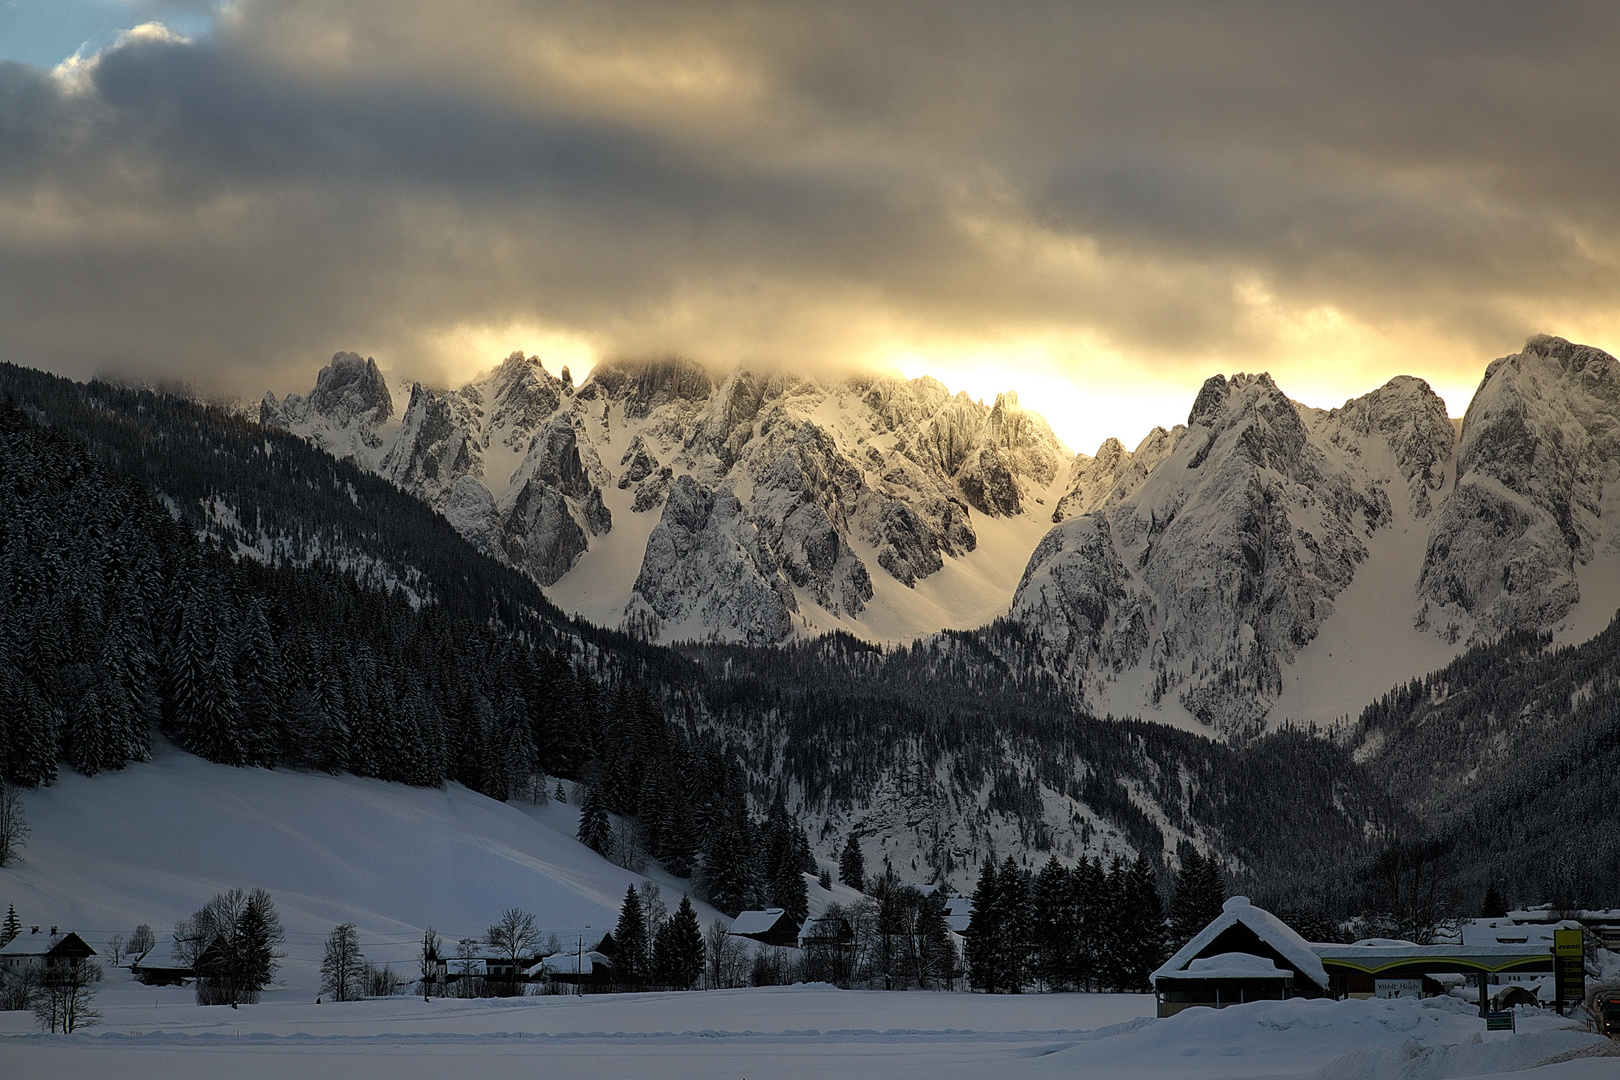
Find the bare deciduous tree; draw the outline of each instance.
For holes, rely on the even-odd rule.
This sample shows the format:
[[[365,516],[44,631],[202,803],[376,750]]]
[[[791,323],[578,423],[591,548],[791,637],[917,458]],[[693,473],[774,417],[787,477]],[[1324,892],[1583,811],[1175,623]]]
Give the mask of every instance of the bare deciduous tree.
[[[103,977],[102,967],[85,958],[49,958],[40,971],[34,998],[34,1011],[42,1031],[71,1033],[78,1028],[96,1023],[101,1015],[91,1007],[96,985]]]
[[[20,788],[6,780],[0,779],[0,868],[10,865],[18,856],[30,832],[23,814]]]
[[[144,923],[137,926],[131,935],[127,944],[127,955],[139,959],[155,947],[155,935],[150,925]]]
[[[443,992],[438,966],[442,956],[442,939],[429,925],[424,931],[419,956],[419,968],[422,993],[426,1002],[436,986],[441,996]]]
[[[327,940],[321,970],[321,990],[337,1001],[353,1000],[360,995],[364,958],[359,946],[357,932],[353,923],[345,923],[334,927]]]
[[[740,940],[729,935],[727,925],[724,920],[716,918],[705,934],[706,976],[710,987],[716,989],[730,988],[745,985],[748,972],[748,959],[746,951]]]
[[[493,949],[509,964],[514,975],[507,983],[508,990],[515,992],[516,982],[516,971],[520,961],[531,954],[540,939],[540,931],[532,914],[517,908],[508,908],[503,913],[499,921],[488,928],[485,941]]]

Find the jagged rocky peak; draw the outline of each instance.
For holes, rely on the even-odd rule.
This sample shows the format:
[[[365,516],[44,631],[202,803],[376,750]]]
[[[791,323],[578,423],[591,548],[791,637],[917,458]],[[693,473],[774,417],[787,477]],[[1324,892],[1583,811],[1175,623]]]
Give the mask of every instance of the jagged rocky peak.
[[[1118,439],[1110,437],[1103,442],[1095,456],[1077,454],[1071,465],[1068,489],[1056,505],[1051,518],[1054,523],[1110,505],[1127,497],[1140,487],[1151,470],[1173,450],[1177,441],[1187,428],[1177,424],[1172,430],[1157,426],[1139,443],[1135,451],[1127,451]]]
[[[410,400],[402,418],[400,433],[380,463],[379,471],[394,483],[439,508],[459,478],[482,475],[484,440],[479,436],[478,405],[480,394],[432,389],[419,382],[413,384]]]
[[[310,407],[334,418],[366,419],[373,423],[385,423],[393,414],[393,402],[385,380],[372,357],[363,358],[355,352],[339,352],[318,374],[316,386],[306,400]]]
[[[260,424],[295,432],[336,456],[358,458],[374,466],[384,449],[387,440],[383,430],[394,417],[393,401],[386,380],[372,358],[363,358],[355,352],[339,352],[318,372],[316,386],[305,398],[293,393],[278,402],[274,394],[268,392],[260,403]]]
[[[509,440],[517,439],[553,414],[561,405],[565,395],[566,383],[546,371],[538,356],[525,357],[521,351],[515,351],[496,369],[489,380],[491,393],[489,421],[491,425],[507,429],[505,433]]]
[[[1078,463],[1070,508],[1093,507],[1057,524],[1034,551],[1013,601],[1012,615],[1039,637],[1050,665],[1073,681],[1101,709],[1142,711],[1170,696],[1203,722],[1228,733],[1255,729],[1281,690],[1280,666],[1311,640],[1367,553],[1365,534],[1389,519],[1387,499],[1377,481],[1329,453],[1300,408],[1280,391],[1268,374],[1211,377],[1198,393],[1184,430],[1154,432],[1133,454],[1106,443],[1089,463]],[[1116,681],[1139,688],[1131,700],[1121,699]]]
[[[1555,337],[1535,336],[1519,352],[1491,363],[1465,415],[1457,455],[1457,483],[1431,534],[1418,592],[1426,604],[1418,620],[1450,639],[1482,640],[1516,627],[1548,628],[1558,623],[1580,599],[1579,569],[1620,540],[1602,512],[1606,492],[1614,490],[1620,447],[1620,366],[1606,352]]]
[[[625,417],[631,419],[644,418],[660,407],[674,403],[705,403],[714,389],[714,382],[706,368],[693,361],[679,357],[655,360],[619,360],[605,361],[595,366],[580,394],[590,401],[600,394],[623,404]]]
[[[1398,375],[1383,386],[1328,413],[1324,423],[1330,443],[1353,456],[1362,456],[1370,438],[1388,448],[1398,475],[1405,481],[1414,515],[1426,518],[1433,508],[1435,499],[1447,487],[1448,475],[1455,452],[1456,432],[1443,401],[1422,378]]]

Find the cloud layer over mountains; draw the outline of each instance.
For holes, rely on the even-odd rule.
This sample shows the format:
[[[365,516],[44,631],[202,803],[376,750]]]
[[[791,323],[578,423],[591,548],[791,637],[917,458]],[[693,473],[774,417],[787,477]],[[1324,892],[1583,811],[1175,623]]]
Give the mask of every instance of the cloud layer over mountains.
[[[1603,341],[1615,331],[1617,193],[1611,64],[1620,14],[1601,4],[1228,5],[571,3],[243,2],[193,42],[149,28],[56,73],[0,61],[0,358],[81,375],[107,367],[245,393],[299,387],[334,348],[364,348],[416,377],[462,378],[453,343],[479,333],[563,334],[607,355],[679,352],[716,361],[890,361],[904,352],[1034,356],[1080,381],[1265,368],[1295,386],[1332,361],[1353,388],[1404,371],[1467,383],[1483,359],[1537,329]]]

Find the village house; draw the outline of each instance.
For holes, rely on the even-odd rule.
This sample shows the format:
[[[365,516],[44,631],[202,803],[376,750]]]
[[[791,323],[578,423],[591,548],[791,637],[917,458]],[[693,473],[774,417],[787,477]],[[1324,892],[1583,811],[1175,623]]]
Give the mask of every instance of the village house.
[[[8,975],[19,974],[31,968],[43,966],[49,960],[84,959],[98,954],[75,932],[59,932],[59,927],[51,926],[48,934],[42,934],[40,926],[33,926],[28,933],[20,934],[0,950],[0,971]]]

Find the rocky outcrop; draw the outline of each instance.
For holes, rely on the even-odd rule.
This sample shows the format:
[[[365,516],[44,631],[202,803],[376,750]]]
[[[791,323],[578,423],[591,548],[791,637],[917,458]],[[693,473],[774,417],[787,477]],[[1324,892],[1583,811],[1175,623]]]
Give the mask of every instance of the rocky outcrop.
[[[726,637],[756,644],[781,642],[792,630],[791,614],[798,608],[792,589],[779,571],[775,560],[732,491],[705,487],[686,474],[672,481],[660,522],[650,535],[642,565],[634,586],[635,605],[643,605],[656,616],[659,633],[678,638]]]
[[[1428,546],[1418,591],[1426,606],[1418,618],[1453,639],[1476,640],[1496,636],[1510,628],[1548,628],[1559,622],[1581,598],[1576,572],[1616,537],[1605,530],[1600,510],[1605,490],[1616,481],[1620,447],[1620,366],[1606,352],[1559,338],[1540,336],[1529,339],[1522,352],[1492,362],[1465,416],[1457,457],[1456,489],[1440,510]]]
[[[305,398],[291,393],[282,402],[268,392],[260,404],[260,423],[295,432],[335,456],[361,459],[373,467],[390,440],[389,424],[394,418],[393,401],[385,380],[373,358],[363,358],[354,352],[338,352],[317,376],[316,386]]]
[[[1071,466],[1069,487],[1051,514],[1054,523],[1110,505],[1128,497],[1140,487],[1151,470],[1173,450],[1177,440],[1186,429],[1180,424],[1170,431],[1158,426],[1145,437],[1134,452],[1126,450],[1117,438],[1105,440],[1094,457],[1082,454],[1076,456]]]
[[[1163,456],[1143,469],[1115,443],[1079,469],[1061,510],[1095,507],[1057,524],[1034,552],[1013,602],[1013,616],[1041,638],[1049,662],[1086,693],[1132,672],[1152,704],[1171,693],[1196,717],[1223,732],[1255,730],[1281,691],[1281,667],[1312,639],[1368,553],[1366,538],[1392,519],[1385,464],[1410,485],[1398,495],[1416,505],[1450,458],[1451,433],[1442,402],[1418,379],[1394,383],[1329,414],[1297,406],[1264,374],[1210,378],[1198,393],[1184,430],[1153,433],[1138,454]]]

